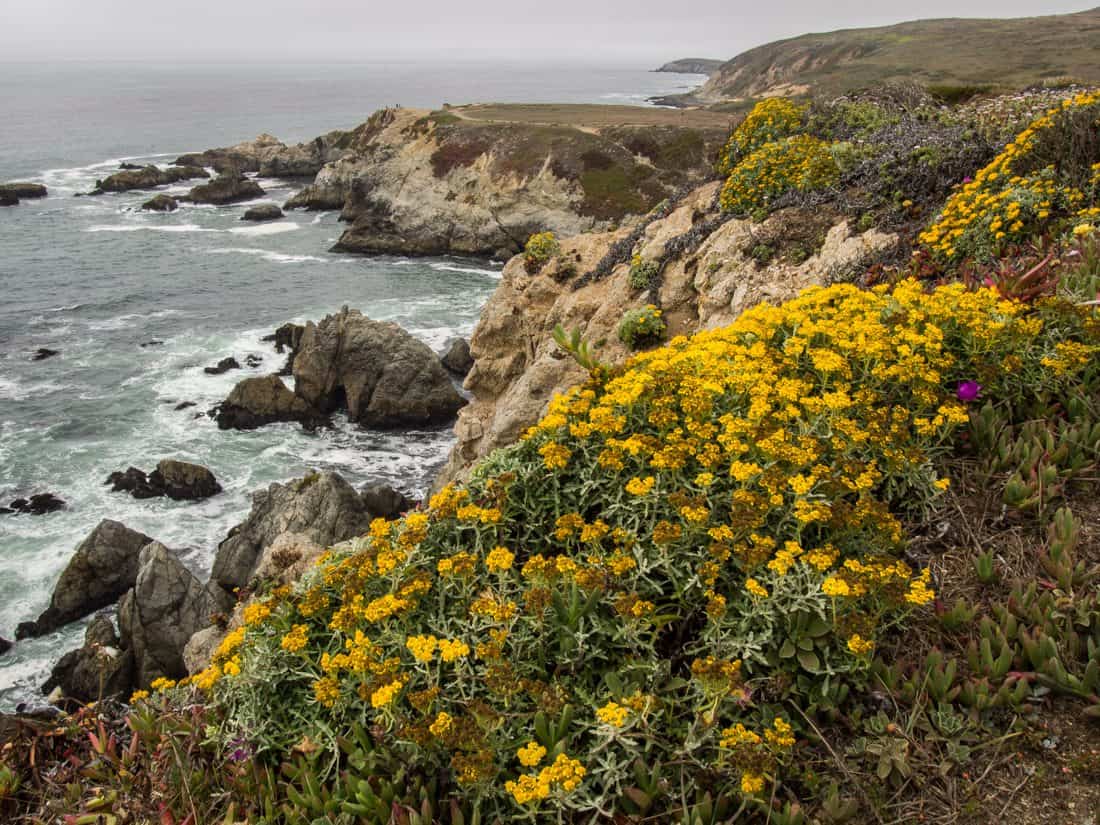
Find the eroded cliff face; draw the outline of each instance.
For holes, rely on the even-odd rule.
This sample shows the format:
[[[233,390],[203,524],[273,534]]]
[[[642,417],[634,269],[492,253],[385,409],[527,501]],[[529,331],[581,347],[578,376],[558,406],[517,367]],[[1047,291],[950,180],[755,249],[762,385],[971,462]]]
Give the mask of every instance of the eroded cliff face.
[[[899,238],[873,229],[860,234],[845,221],[826,214],[786,209],[760,224],[722,217],[714,204],[720,182],[698,188],[676,203],[668,214],[611,232],[584,234],[561,240],[562,253],[534,274],[528,272],[520,255],[506,265],[501,284],[486,305],[470,343],[475,363],[464,384],[474,400],[460,412],[455,429],[458,440],[436,485],[463,479],[474,462],[497,448],[514,442],[541,417],[553,396],[584,380],[586,372],[556,346],[551,333],[556,324],[580,331],[598,360],[619,365],[631,354],[616,334],[626,310],[652,303],[662,308],[669,338],[729,324],[745,310],[763,301],[782,302],[809,286],[848,280],[897,248]],[[633,254],[663,265],[651,288],[633,288],[629,268]]]
[[[461,114],[410,109],[388,109],[377,113],[351,137],[342,156],[322,167],[314,182],[287,203],[287,208],[342,209],[341,218],[351,223],[334,248],[339,251],[410,254],[463,254],[508,256],[519,251],[532,233],[550,230],[561,236],[604,230],[629,215],[644,214],[657,203],[704,180],[729,129],[715,125],[703,127],[670,125],[595,127],[479,120]]]

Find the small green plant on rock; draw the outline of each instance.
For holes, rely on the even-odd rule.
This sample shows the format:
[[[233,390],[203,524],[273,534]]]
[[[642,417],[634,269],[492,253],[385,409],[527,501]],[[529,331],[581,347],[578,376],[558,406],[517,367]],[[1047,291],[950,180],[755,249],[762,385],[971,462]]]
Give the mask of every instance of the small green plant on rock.
[[[665,334],[666,326],[660,309],[651,304],[645,307],[628,311],[624,314],[618,329],[618,335],[621,341],[632,349],[636,349],[659,342]]]
[[[553,257],[560,253],[560,245],[553,232],[543,232],[532,235],[528,240],[524,249],[524,259],[525,267],[529,273],[535,273]]]
[[[648,289],[653,284],[661,269],[661,264],[657,261],[643,259],[641,255],[633,255],[629,275],[631,286],[635,289]]]

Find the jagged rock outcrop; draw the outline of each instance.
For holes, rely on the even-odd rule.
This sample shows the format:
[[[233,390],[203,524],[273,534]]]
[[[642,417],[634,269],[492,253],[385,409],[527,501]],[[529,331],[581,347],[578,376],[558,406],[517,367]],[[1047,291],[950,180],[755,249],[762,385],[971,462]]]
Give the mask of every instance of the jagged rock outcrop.
[[[249,430],[272,423],[283,422],[298,422],[308,429],[324,425],[328,419],[288,388],[277,375],[245,378],[235,386],[226,400],[211,411],[220,429],[232,429]]]
[[[167,212],[175,211],[178,207],[178,201],[172,196],[165,194],[159,194],[142,204],[142,210],[148,211]]]
[[[471,355],[469,342],[462,337],[452,342],[447,351],[441,358],[442,365],[451,372],[461,377],[465,377],[473,366],[474,361]]]
[[[111,473],[106,482],[117,492],[129,492],[135,499],[142,499],[166,496],[175,500],[197,500],[206,498],[221,492],[222,488],[210,470],[200,465],[171,459],[164,459],[159,462],[156,469],[148,474],[132,466],[123,472]]]
[[[122,192],[134,190],[150,189],[196,178],[210,178],[209,172],[201,168],[190,166],[173,166],[162,169],[154,165],[148,165],[135,170],[124,170],[111,175],[104,179],[96,181],[95,188],[90,194],[99,195],[109,192]]]
[[[220,175],[210,183],[197,186],[192,188],[186,198],[189,202],[219,205],[225,205],[254,199],[262,196],[266,193],[258,183],[230,169],[230,171]]]
[[[12,182],[10,183],[0,184],[0,197],[5,196],[14,197],[17,203],[20,199],[33,199],[46,197],[48,193],[47,187],[41,184],[24,182]]]
[[[611,233],[581,235],[561,240],[561,254],[532,275],[519,255],[506,265],[500,285],[482,312],[470,344],[475,363],[464,384],[474,400],[460,412],[455,428],[457,442],[436,484],[462,478],[472,463],[496,448],[510,444],[539,419],[552,397],[585,379],[585,372],[553,343],[553,326],[579,330],[599,361],[620,364],[630,353],[616,335],[624,311],[651,303],[661,306],[669,337],[727,325],[747,309],[763,301],[782,302],[809,286],[849,280],[897,248],[898,237],[873,229],[857,234],[847,222],[822,210],[781,210],[761,224],[722,216],[714,205],[720,182],[701,187],[677,202],[665,216]],[[652,288],[635,288],[629,279],[632,255],[659,264],[660,274]]]
[[[495,120],[465,109],[436,112],[389,108],[376,113],[358,130],[345,155],[321,169],[314,183],[287,202],[286,208],[342,209],[341,219],[352,222],[335,247],[337,251],[412,254],[510,254],[518,251],[532,233],[549,230],[565,236],[587,231],[628,215],[642,213],[690,183],[703,180],[728,129],[726,125],[694,129],[672,125],[595,127]]]
[[[133,657],[135,685],[145,688],[153,680],[162,676],[175,679],[185,676],[187,672],[183,657],[184,647],[194,633],[210,624],[210,615],[230,609],[232,602],[230,595],[217,586],[204,586],[182,563],[173,552],[158,542],[153,542],[142,548],[139,559],[139,570],[133,589],[127,592],[118,605],[121,646]]]
[[[357,310],[345,309],[340,312],[305,326],[294,361],[295,393],[313,408],[326,414],[345,407],[351,420],[368,427],[390,427],[437,424],[451,420],[464,403],[438,358],[428,346],[394,323],[374,321]]]
[[[210,375],[220,375],[231,370],[241,369],[241,364],[233,357],[227,357],[222,359],[214,366],[209,366],[204,368],[204,373]]]
[[[232,170],[257,173],[265,177],[311,177],[317,174],[324,164],[337,159],[344,153],[356,131],[335,130],[312,140],[291,146],[268,134],[263,134],[253,140],[243,142],[231,147],[209,149],[203,152],[184,155],[176,160],[177,164],[188,164],[213,167],[219,174]]]
[[[263,204],[246,210],[240,220],[244,221],[261,222],[275,220],[283,218],[284,214],[280,208],[274,204]]]
[[[285,323],[270,335],[264,336],[263,341],[275,343],[276,353],[287,352],[287,358],[283,366],[277,374],[281,376],[292,376],[293,362],[300,343],[302,334],[305,329],[304,325],[292,323]]]
[[[82,703],[92,702],[110,698],[126,700],[134,686],[134,663],[132,651],[124,650],[111,619],[102,613],[91,620],[86,630],[83,647],[65,653],[52,669],[50,677],[42,687],[42,694],[48,694],[58,687],[64,696]]]
[[[34,622],[22,622],[17,629],[17,639],[41,636],[115,602],[136,582],[141,548],[154,540],[116,521],[103,520],[77,548],[56,585],[48,607]]]
[[[12,514],[45,515],[65,508],[65,501],[53,493],[40,493],[32,495],[27,498],[19,498],[11,501],[7,507],[0,507],[0,514]]]
[[[246,521],[234,528],[217,549],[211,578],[228,591],[246,586],[255,574],[261,555],[282,533],[300,534],[318,545],[326,546],[365,533],[373,517],[356,491],[337,473],[325,472],[311,474],[297,481],[286,484],[274,484],[254,494],[252,508]]]

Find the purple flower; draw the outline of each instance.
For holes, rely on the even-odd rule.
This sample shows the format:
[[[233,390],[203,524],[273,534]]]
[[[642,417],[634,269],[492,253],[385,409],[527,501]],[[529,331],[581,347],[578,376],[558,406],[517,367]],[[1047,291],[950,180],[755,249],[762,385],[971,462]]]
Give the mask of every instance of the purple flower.
[[[980,397],[982,386],[975,381],[963,381],[958,384],[957,391],[957,397],[960,401],[967,402],[975,401]]]
[[[972,177],[968,176],[963,179],[963,184],[968,184],[972,182]]]

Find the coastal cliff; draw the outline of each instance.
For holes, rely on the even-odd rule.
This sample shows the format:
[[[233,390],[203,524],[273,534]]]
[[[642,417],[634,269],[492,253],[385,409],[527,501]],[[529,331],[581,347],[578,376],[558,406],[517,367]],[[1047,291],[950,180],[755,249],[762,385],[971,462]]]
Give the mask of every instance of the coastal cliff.
[[[341,209],[341,218],[351,224],[334,247],[337,251],[374,253],[495,255],[504,259],[520,250],[530,235],[546,229],[565,236],[606,229],[630,214],[643,214],[659,202],[709,177],[714,156],[728,130],[725,116],[705,113],[686,126],[667,114],[635,124],[592,125],[572,107],[547,108],[544,118],[520,119],[510,107],[466,107],[435,112],[400,108],[379,111],[355,132],[342,156],[321,168],[314,182],[287,203],[288,208]],[[540,107],[522,107],[521,115]]]

